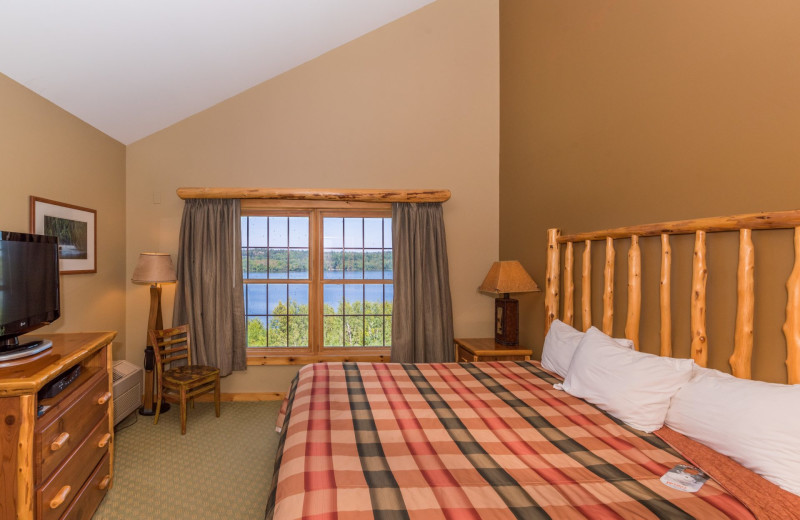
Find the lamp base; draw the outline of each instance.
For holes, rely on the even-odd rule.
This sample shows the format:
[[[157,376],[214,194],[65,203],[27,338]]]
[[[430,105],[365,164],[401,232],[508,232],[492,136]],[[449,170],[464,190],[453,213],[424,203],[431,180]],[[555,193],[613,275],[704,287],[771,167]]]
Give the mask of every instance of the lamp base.
[[[519,320],[518,299],[507,298],[495,298],[495,342],[505,346],[519,346]]]
[[[144,365],[144,370],[145,374],[144,381],[144,400],[143,404],[139,409],[139,414],[145,416],[151,416],[155,415],[156,404],[154,398],[154,384],[155,354],[153,347],[149,345],[145,348]],[[170,408],[170,404],[162,399],[161,409],[160,413],[166,413]]]
[[[146,409],[145,406],[141,406],[138,411],[139,415],[146,416],[155,416],[155,406],[153,406],[149,409]],[[162,401],[160,413],[162,414],[168,412],[171,407],[169,403]]]

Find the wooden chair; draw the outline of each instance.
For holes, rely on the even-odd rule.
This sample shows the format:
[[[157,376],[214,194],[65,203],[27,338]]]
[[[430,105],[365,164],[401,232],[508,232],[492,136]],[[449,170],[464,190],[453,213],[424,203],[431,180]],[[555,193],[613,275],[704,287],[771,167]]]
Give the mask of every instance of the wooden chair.
[[[157,388],[156,409],[154,424],[158,423],[162,399],[173,402],[180,403],[181,423],[181,434],[186,434],[187,401],[191,400],[192,407],[194,407],[194,397],[207,392],[214,391],[214,397],[216,416],[220,417],[220,377],[218,368],[201,365],[192,365],[191,360],[190,337],[186,324],[169,329],[161,330],[150,329],[148,333],[150,341],[154,348],[156,361]],[[186,358],[186,365],[172,367],[172,363]]]

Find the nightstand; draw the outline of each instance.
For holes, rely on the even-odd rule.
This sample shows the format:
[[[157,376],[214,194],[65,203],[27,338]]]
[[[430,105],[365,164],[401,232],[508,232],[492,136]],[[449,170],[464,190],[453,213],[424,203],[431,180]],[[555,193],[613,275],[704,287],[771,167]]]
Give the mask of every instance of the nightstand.
[[[484,361],[507,360],[529,360],[532,354],[532,350],[519,346],[507,346],[496,343],[494,338],[457,338],[454,340],[455,346],[455,358],[456,362],[469,362]]]

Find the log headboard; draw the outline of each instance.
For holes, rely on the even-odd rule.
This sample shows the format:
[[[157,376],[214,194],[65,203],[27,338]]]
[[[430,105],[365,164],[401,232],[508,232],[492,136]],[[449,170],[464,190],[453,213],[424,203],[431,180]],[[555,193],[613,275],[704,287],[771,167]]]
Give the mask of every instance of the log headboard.
[[[560,319],[571,326],[575,320],[574,243],[584,243],[581,268],[581,314],[583,331],[592,326],[591,295],[591,253],[592,241],[606,241],[602,303],[602,323],[597,327],[611,336],[614,320],[615,239],[631,239],[628,254],[626,337],[639,349],[639,332],[642,309],[641,253],[639,238],[661,236],[661,270],[659,292],[660,335],[660,355],[672,356],[671,272],[672,258],[670,235],[694,234],[690,307],[691,356],[699,366],[707,366],[708,344],[706,328],[706,289],[708,273],[706,253],[706,233],[739,231],[736,316],[733,353],[729,360],[734,376],[751,379],[755,301],[754,280],[755,258],[752,231],[768,229],[794,229],[794,264],[786,284],[788,295],[783,332],[786,338],[787,354],[786,363],[789,384],[800,384],[800,210],[793,210],[667,222],[564,235],[556,228],[548,229],[548,244],[545,301],[545,332],[559,315],[562,279],[561,244],[565,244],[563,263],[563,311]]]

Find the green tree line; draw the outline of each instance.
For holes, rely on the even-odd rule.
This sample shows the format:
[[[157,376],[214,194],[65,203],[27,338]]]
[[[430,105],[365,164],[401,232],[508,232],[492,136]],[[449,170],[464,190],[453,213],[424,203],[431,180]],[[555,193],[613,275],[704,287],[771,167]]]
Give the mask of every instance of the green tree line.
[[[362,309],[362,301],[340,303],[336,309],[327,304],[324,305],[323,332],[325,346],[382,346],[391,344],[391,321],[392,303],[386,303],[385,316],[383,303],[366,301]],[[278,346],[308,346],[308,306],[291,302],[287,306],[280,302],[275,307],[276,316],[271,316],[267,326],[259,318],[250,318],[247,325],[248,335],[248,346],[253,347]]]
[[[248,256],[247,250],[243,250],[243,271],[248,272],[267,273],[265,272],[305,272],[309,270],[309,254],[307,250],[290,250],[283,248],[250,248]],[[386,250],[385,255],[379,251],[354,252],[330,251],[325,252],[324,266],[325,270],[362,271],[361,263],[363,258],[365,271],[379,271],[384,269],[384,264],[390,271],[392,264],[392,250]],[[248,269],[248,257],[249,255],[249,272]]]

